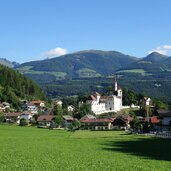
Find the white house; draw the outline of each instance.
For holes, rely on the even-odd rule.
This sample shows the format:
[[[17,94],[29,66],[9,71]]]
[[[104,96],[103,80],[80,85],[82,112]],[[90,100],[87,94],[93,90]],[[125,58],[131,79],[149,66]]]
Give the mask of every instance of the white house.
[[[91,95],[87,101],[88,102],[86,103],[91,105],[91,109],[96,115],[99,114],[110,112],[116,112],[121,110],[122,108],[122,89],[120,87],[119,88],[116,80],[115,78],[114,85],[114,90],[115,90],[113,95],[107,96],[102,96],[98,93],[96,92],[95,94]]]
[[[73,112],[74,111],[74,107],[71,105],[70,104],[67,108],[68,111]]]
[[[30,104],[26,104],[26,111],[30,112],[32,115],[37,114],[38,114],[38,110],[36,106],[32,103],[28,103]]]
[[[56,100],[55,103],[57,105],[62,106],[63,102],[60,100]]]
[[[32,115],[28,113],[24,113],[20,115],[20,119],[24,119],[28,122],[30,122],[31,118],[32,120]]]

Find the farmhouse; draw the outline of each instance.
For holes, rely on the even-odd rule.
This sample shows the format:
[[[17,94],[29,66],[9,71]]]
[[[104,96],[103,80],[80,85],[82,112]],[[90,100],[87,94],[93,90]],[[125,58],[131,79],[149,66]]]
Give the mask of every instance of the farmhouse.
[[[6,112],[5,117],[6,122],[14,123],[18,123],[19,124],[20,119],[20,115],[23,113],[19,112],[15,113],[16,112],[9,112],[11,113],[7,113]]]
[[[37,119],[38,124],[44,126],[48,126],[48,128],[53,121],[55,117],[54,115],[40,115]]]
[[[171,111],[169,110],[157,110],[158,115],[159,113],[159,117],[161,120],[161,122],[159,122],[158,127],[159,127],[159,131],[171,131]]]
[[[74,121],[74,118],[72,116],[68,115],[64,115],[62,116],[64,120],[64,127],[66,127]]]
[[[116,112],[121,110],[122,108],[122,89],[120,87],[119,88],[116,80],[115,78],[114,85],[114,90],[115,90],[113,94],[114,95],[106,96],[102,96],[98,93],[97,92],[89,97],[89,98],[86,103],[91,105],[91,109],[96,115],[109,112]]]
[[[80,119],[81,125],[81,129],[88,130],[108,130],[112,129],[113,126],[112,123],[114,119],[110,118],[96,118],[90,119],[86,118],[82,118]]]
[[[44,107],[45,106],[45,102],[40,100],[33,100],[35,101],[31,101],[30,103],[35,105],[37,107]]]

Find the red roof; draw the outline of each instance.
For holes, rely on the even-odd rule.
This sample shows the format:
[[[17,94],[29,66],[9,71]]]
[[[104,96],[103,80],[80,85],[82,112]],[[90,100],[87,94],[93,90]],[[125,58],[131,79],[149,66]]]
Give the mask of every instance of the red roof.
[[[48,121],[52,121],[53,118],[54,120],[55,116],[53,115],[40,115],[37,120],[39,122]]]
[[[95,119],[89,119],[81,120],[81,122],[88,123],[96,123],[94,122],[103,123],[101,122],[109,123],[113,122],[114,119],[112,118],[97,118]]]
[[[150,118],[152,124],[156,124],[160,122],[160,119],[156,116],[154,116]]]
[[[32,101],[29,103],[35,104],[46,103],[44,101],[38,100],[37,101],[35,100],[33,101]]]

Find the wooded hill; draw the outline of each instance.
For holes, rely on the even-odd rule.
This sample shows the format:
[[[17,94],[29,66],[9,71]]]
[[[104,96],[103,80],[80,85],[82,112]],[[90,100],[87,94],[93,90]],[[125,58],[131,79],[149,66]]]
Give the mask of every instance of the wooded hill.
[[[123,54],[123,53],[112,51],[88,50],[86,51],[82,51],[65,55],[58,57],[39,61],[35,61],[24,63],[17,67],[19,71],[27,75],[38,82],[46,82],[65,79],[72,78],[88,78],[111,75],[117,72],[137,72],[138,70],[144,73],[171,72],[171,57],[170,57],[154,52],[150,54],[143,58],[139,58]],[[43,78],[40,76],[44,74]]]
[[[20,100],[27,99],[44,99],[44,94],[39,86],[33,81],[27,78],[23,75],[17,71],[15,71],[5,66],[0,65],[0,101],[3,102],[9,102],[15,108],[19,108]]]

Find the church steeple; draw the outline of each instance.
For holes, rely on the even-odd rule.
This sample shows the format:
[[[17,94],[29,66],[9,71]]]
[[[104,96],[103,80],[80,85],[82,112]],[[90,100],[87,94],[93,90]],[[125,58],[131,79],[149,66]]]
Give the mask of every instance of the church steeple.
[[[114,91],[116,92],[118,90],[118,86],[116,78],[116,75],[114,78]]]

